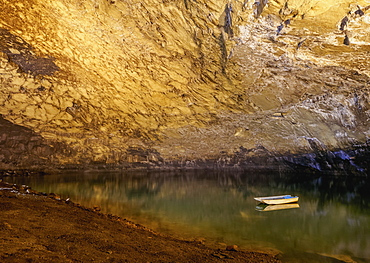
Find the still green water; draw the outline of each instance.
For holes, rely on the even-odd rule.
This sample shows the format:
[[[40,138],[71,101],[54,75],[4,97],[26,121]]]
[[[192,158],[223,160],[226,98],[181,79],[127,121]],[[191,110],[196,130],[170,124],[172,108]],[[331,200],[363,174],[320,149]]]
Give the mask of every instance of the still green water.
[[[156,231],[188,239],[204,239],[207,245],[222,247],[235,244],[244,249],[275,250],[283,252],[283,262],[370,262],[370,181],[365,178],[350,178],[320,177],[307,175],[258,172],[254,171],[240,172],[209,171],[149,172],[130,172],[72,172],[34,177],[6,178],[9,182],[28,185],[37,191],[58,193],[64,198],[70,197],[72,201],[90,207],[97,206],[101,208],[102,212],[114,214],[146,226]],[[256,211],[257,204],[252,197],[288,194],[300,196],[299,207],[272,211]]]

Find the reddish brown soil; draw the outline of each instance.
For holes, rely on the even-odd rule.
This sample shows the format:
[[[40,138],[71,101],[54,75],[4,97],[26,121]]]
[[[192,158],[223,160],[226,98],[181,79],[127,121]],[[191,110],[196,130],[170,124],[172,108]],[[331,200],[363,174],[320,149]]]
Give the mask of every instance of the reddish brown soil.
[[[134,262],[281,262],[276,256],[258,252],[242,251],[233,251],[209,248],[198,242],[181,240],[153,232],[146,228],[115,216],[107,215],[80,206],[65,200],[61,200],[55,195],[44,196],[29,189],[17,187],[0,182],[0,262]]]

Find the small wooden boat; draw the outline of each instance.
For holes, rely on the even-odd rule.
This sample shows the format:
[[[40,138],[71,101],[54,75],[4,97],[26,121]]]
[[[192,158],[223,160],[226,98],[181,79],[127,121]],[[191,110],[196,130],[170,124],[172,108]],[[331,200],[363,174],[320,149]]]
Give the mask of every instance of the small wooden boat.
[[[284,195],[282,195],[280,196],[259,197],[255,197],[254,199],[257,201],[270,205],[285,204],[298,202],[299,197],[298,196]]]

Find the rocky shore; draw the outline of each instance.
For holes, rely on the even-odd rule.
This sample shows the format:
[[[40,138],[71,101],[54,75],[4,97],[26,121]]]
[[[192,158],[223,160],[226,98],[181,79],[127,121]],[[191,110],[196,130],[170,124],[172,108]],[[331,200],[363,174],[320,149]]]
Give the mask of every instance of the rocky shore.
[[[155,232],[122,218],[100,213],[98,208],[85,208],[68,200],[64,200],[55,194],[48,194],[36,192],[26,186],[10,185],[0,180],[0,230],[2,234],[0,240],[0,262],[120,262],[281,262],[277,255],[272,255],[260,252],[250,251],[241,251],[235,246],[220,248],[210,248],[198,241],[181,240]]]

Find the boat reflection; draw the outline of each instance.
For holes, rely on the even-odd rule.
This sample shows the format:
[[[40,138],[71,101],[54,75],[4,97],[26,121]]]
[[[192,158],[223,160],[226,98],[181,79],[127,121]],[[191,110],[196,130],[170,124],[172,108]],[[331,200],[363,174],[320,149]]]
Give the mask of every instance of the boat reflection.
[[[271,211],[282,210],[289,209],[298,208],[300,207],[298,203],[284,204],[276,205],[272,205],[262,204],[262,203],[256,206],[256,208],[257,211]]]

